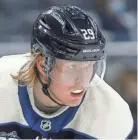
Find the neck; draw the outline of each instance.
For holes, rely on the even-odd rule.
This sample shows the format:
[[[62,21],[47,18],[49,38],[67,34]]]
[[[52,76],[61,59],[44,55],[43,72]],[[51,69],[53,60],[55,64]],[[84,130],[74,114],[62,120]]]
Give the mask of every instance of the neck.
[[[47,114],[51,114],[57,111],[57,109],[58,111],[60,107],[50,107],[43,104],[34,96],[35,102],[36,107],[41,111],[45,112]]]
[[[61,106],[52,101],[50,98],[43,93],[41,84],[40,83],[37,79],[34,84],[34,88],[33,91],[35,103],[36,107],[40,110],[46,113],[49,112],[50,113],[51,112],[52,113],[56,111],[60,108],[61,108]]]

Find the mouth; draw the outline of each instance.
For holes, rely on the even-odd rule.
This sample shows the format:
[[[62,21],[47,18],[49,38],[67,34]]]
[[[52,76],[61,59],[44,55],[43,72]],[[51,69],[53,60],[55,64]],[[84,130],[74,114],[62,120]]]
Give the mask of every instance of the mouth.
[[[82,97],[85,91],[86,90],[82,89],[80,90],[75,90],[71,92],[71,96],[73,99],[77,99]]]
[[[82,89],[80,90],[75,90],[70,93],[74,94],[78,94],[82,92],[84,90]]]

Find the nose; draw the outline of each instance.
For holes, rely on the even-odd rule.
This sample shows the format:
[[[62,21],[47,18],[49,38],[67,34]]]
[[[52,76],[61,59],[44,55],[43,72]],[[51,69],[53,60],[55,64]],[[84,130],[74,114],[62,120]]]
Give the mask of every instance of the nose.
[[[76,79],[76,83],[80,84],[81,82],[81,81],[80,77],[77,77]]]
[[[83,89],[83,86],[80,78],[76,78],[76,80],[75,85],[74,85],[76,89]]]

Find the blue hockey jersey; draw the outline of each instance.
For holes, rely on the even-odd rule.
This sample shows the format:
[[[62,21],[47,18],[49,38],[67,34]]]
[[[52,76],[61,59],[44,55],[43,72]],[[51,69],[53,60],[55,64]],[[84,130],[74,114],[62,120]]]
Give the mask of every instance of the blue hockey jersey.
[[[6,56],[0,58],[0,139],[47,139],[109,139],[125,139],[129,134],[132,130],[133,122],[129,107],[127,103],[121,98],[119,94],[103,81],[99,85],[92,88],[88,89],[84,97],[82,102],[79,106],[73,107],[69,107],[67,106],[63,107],[56,112],[52,114],[48,115],[41,111],[36,108],[34,102],[33,91],[31,87],[22,87],[18,86],[18,83],[13,80],[10,74],[13,74],[19,71],[19,69],[30,59],[25,56],[29,54],[20,55]]]

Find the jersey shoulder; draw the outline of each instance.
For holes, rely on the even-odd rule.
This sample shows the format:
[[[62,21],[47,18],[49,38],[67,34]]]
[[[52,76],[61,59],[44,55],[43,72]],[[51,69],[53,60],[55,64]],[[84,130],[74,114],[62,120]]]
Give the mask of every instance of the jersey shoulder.
[[[131,113],[128,104],[121,98],[119,94],[106,83],[102,80],[99,85],[92,88],[89,88],[87,92],[84,100],[74,119],[73,120],[67,127],[74,127],[77,131],[88,134],[89,135],[97,138],[106,139],[111,139],[115,138],[120,139],[124,139],[129,135],[132,130],[133,125],[133,121]]]

